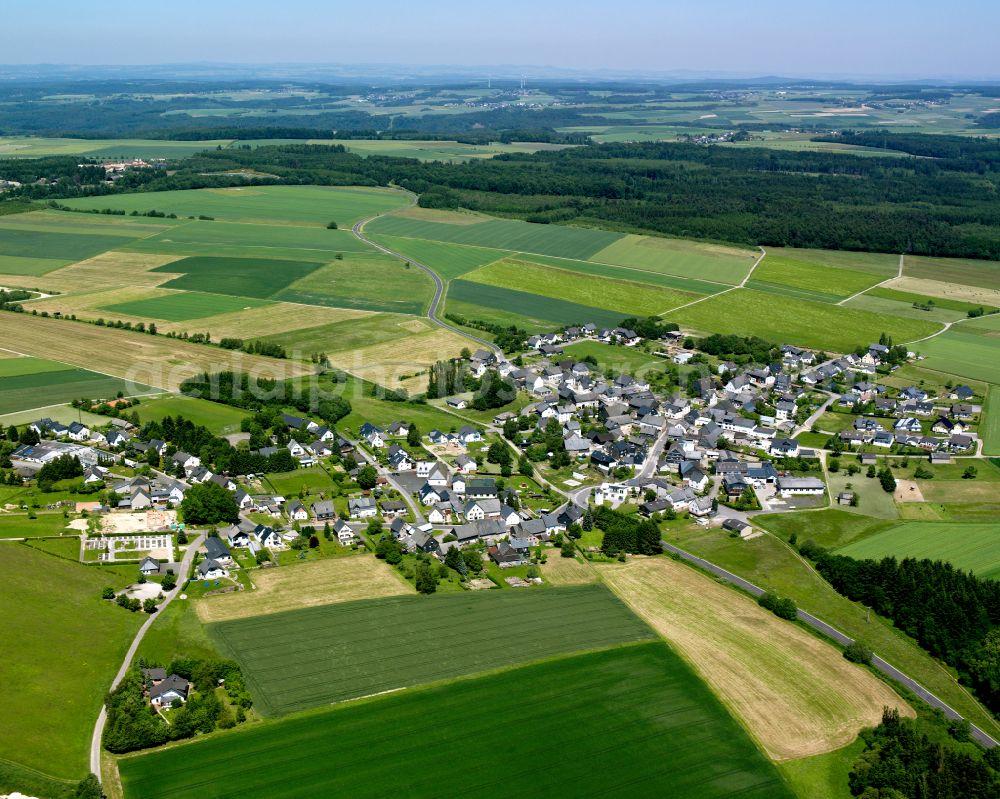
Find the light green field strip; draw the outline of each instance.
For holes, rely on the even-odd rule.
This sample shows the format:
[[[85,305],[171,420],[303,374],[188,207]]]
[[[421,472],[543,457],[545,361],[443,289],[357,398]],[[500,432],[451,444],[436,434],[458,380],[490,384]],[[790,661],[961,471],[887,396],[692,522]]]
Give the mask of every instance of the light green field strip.
[[[990,455],[1000,455],[1000,385],[989,385],[987,399],[984,408],[984,413],[980,423],[980,435],[983,440],[984,453]]]
[[[74,368],[67,364],[40,358],[28,357],[0,358],[0,378],[62,371]]]
[[[898,269],[899,256],[894,254],[779,247],[769,247],[766,262],[772,258],[789,260],[821,266],[833,270],[844,270],[869,273],[884,279],[896,276]]]
[[[982,334],[974,329],[966,330],[973,322],[964,322],[956,325],[945,333],[914,345],[915,350],[927,358],[922,364],[928,368],[963,377],[980,380],[994,384],[1000,384],[1000,337]]]
[[[932,310],[924,310],[914,307],[913,303],[884,298],[875,294],[879,289],[859,295],[844,303],[843,308],[854,308],[874,313],[913,319],[933,321],[942,323],[953,322],[966,317],[966,313],[933,306]]]
[[[982,577],[994,577],[1000,574],[1000,522],[984,524],[973,523],[919,522],[908,522],[852,543],[837,552],[858,559],[878,559],[889,556],[948,561],[958,568],[970,571]]]
[[[588,260],[595,262],[629,267],[734,285],[742,281],[760,253],[681,240],[629,234],[594,254]]]
[[[1000,263],[993,261],[981,261],[964,259],[924,257],[920,256],[906,256],[904,268],[904,276],[968,285],[996,290],[1000,290]]]
[[[221,314],[262,307],[272,304],[265,300],[189,291],[102,306],[103,310],[116,312],[136,317],[157,319],[167,321],[183,321],[201,319]]]
[[[834,268],[809,261],[786,257],[769,252],[754,272],[751,284],[764,283],[781,285],[818,295],[816,299],[831,297],[836,301],[848,297],[878,284],[882,278],[873,274],[844,268]]]
[[[0,254],[0,281],[2,281],[2,275],[41,276],[73,263],[75,259],[58,259],[17,256],[12,256]]]

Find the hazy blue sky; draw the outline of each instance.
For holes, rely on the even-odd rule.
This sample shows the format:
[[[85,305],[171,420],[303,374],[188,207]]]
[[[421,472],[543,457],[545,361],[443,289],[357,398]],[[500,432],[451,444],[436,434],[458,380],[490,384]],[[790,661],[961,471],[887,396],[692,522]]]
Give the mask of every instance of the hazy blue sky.
[[[597,71],[602,69],[656,71],[686,70],[798,75],[819,74],[1000,77],[1000,0],[961,0],[953,5],[929,0],[847,0],[823,4],[798,0],[631,0],[510,0],[506,2],[383,0],[368,2],[331,0],[181,0],[153,3],[137,0],[9,0],[3,3],[1,63],[155,64],[193,61],[446,64],[451,65],[530,64]]]

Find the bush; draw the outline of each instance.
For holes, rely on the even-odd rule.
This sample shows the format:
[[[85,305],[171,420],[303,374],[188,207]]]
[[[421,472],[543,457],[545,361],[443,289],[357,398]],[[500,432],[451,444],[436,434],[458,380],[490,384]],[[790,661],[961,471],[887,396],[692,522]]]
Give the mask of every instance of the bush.
[[[797,618],[797,607],[794,601],[789,598],[782,597],[773,591],[768,591],[759,597],[757,601],[760,606],[770,611],[780,618],[788,620],[793,620]]]
[[[866,665],[870,665],[872,660],[873,654],[872,650],[859,641],[855,641],[845,648],[843,655],[846,659],[852,662]]]

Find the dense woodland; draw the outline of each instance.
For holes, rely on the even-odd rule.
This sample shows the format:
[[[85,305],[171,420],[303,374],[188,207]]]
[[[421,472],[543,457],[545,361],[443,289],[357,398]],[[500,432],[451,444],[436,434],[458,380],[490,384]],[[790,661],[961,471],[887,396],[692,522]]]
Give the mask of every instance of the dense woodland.
[[[765,246],[789,246],[1000,259],[1000,162],[988,145],[971,145],[944,158],[857,157],[846,154],[683,144],[600,144],[532,154],[507,154],[492,159],[453,164],[384,157],[363,158],[336,146],[291,145],[209,151],[177,163],[178,171],[142,170],[130,172],[114,186],[79,184],[78,175],[54,185],[25,187],[20,194],[36,199],[132,191],[154,191],[244,184],[245,178],[221,173],[233,170],[254,170],[272,175],[251,182],[335,185],[399,185],[421,194],[422,206],[466,208],[538,222],[588,225]],[[919,150],[924,144],[904,135],[895,145]],[[0,162],[0,177],[6,172],[6,162]]]
[[[913,638],[932,655],[956,668],[963,682],[971,686],[982,702],[994,712],[1000,711],[1000,582],[978,578],[943,561],[886,558],[881,560],[859,560],[830,553],[807,541],[800,548],[802,554],[814,561],[817,571],[840,593],[871,608],[874,612],[891,620],[895,626]]]

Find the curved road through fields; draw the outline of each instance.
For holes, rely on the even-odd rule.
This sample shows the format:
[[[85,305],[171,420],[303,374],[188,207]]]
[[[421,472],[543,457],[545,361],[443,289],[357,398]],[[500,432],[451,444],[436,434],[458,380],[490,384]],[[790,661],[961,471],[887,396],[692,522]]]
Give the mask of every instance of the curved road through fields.
[[[444,293],[445,285],[441,278],[431,267],[382,245],[366,237],[363,231],[364,225],[390,212],[383,212],[355,223],[352,228],[352,233],[356,238],[383,253],[404,261],[422,270],[430,276],[435,286],[435,293],[428,308],[427,316],[431,322],[440,327],[472,340],[493,352],[498,357],[502,357],[502,351],[491,342],[461,329],[445,321],[438,316],[437,312]],[[410,197],[410,207],[416,204],[417,196],[409,192],[405,193]]]
[[[182,591],[198,548],[203,544],[206,536],[202,533],[190,543],[180,564],[176,587],[165,595],[165,599],[155,614],[150,615],[138,630],[112,683],[109,691],[113,691],[121,682],[132,664],[139,646],[148,630],[176,596]],[[90,752],[90,771],[101,779],[101,742],[104,728],[107,720],[106,708],[103,704],[93,731]]]

